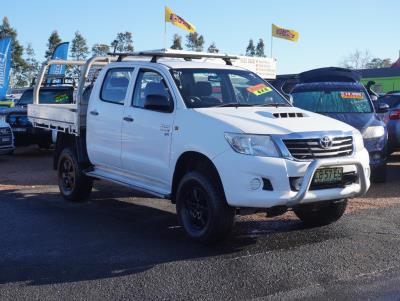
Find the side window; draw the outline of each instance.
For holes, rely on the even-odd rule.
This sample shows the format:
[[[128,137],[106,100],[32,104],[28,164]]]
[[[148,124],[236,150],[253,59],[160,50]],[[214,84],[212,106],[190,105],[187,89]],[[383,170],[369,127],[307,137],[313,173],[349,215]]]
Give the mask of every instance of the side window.
[[[144,108],[144,103],[146,96],[151,95],[161,95],[166,96],[169,101],[173,101],[171,95],[163,77],[158,73],[154,71],[146,70],[141,70],[138,75],[136,82],[135,88],[132,101],[132,105],[135,107]]]
[[[103,101],[115,103],[119,104],[123,104],[125,99],[129,83],[132,77],[133,72],[133,68],[115,68],[107,71],[102,87],[100,97]]]

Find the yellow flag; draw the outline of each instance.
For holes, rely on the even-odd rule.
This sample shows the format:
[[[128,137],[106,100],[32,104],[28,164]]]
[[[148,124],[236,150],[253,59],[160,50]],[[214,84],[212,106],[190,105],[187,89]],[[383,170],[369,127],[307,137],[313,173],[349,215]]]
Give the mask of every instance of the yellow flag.
[[[166,7],[165,8],[165,22],[169,22],[176,26],[181,28],[191,33],[194,33],[196,30],[194,26],[190,22],[186,21],[182,18],[174,13],[170,8]]]
[[[299,34],[297,31],[288,29],[281,28],[273,24],[272,25],[272,36],[288,40],[295,42],[299,39]]]

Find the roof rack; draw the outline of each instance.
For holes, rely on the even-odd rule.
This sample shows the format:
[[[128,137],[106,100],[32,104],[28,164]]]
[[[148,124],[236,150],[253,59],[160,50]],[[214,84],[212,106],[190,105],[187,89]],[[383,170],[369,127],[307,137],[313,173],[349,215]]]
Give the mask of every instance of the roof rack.
[[[224,60],[227,65],[232,65],[231,59],[237,59],[237,56],[232,56],[225,54],[220,54],[199,52],[195,52],[174,50],[164,49],[156,50],[134,52],[130,53],[129,52],[125,53],[108,53],[108,55],[113,56],[118,56],[117,62],[121,62],[124,59],[128,57],[151,57],[150,62],[156,63],[159,58],[182,58],[189,61],[193,59],[212,58],[218,58]]]

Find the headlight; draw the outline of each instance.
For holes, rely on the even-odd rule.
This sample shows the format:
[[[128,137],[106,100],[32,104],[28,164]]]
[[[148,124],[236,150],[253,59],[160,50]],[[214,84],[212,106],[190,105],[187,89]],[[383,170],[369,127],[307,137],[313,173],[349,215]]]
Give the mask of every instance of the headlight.
[[[239,153],[249,155],[267,157],[280,157],[279,152],[275,144],[272,140],[270,136],[266,135],[257,135],[243,134],[229,133],[225,133],[225,137],[228,142],[233,149],[234,150]]]
[[[364,147],[363,137],[359,131],[357,130],[353,132],[353,139],[354,147],[355,151],[359,151],[365,148]]]
[[[6,116],[4,115],[0,115],[0,122],[6,122]]]
[[[363,138],[366,139],[377,138],[381,137],[385,134],[385,130],[383,126],[370,126],[365,129],[363,133]]]

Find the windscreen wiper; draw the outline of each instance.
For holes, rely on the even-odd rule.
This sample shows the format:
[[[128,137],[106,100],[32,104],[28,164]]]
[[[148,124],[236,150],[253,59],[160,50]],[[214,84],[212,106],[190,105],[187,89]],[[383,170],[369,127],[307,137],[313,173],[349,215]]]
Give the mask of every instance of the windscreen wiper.
[[[273,107],[287,107],[290,105],[283,103],[266,103],[264,104],[260,104],[257,106]]]
[[[215,106],[216,107],[251,107],[255,105],[250,104],[240,103],[234,102],[230,103],[226,103]]]

